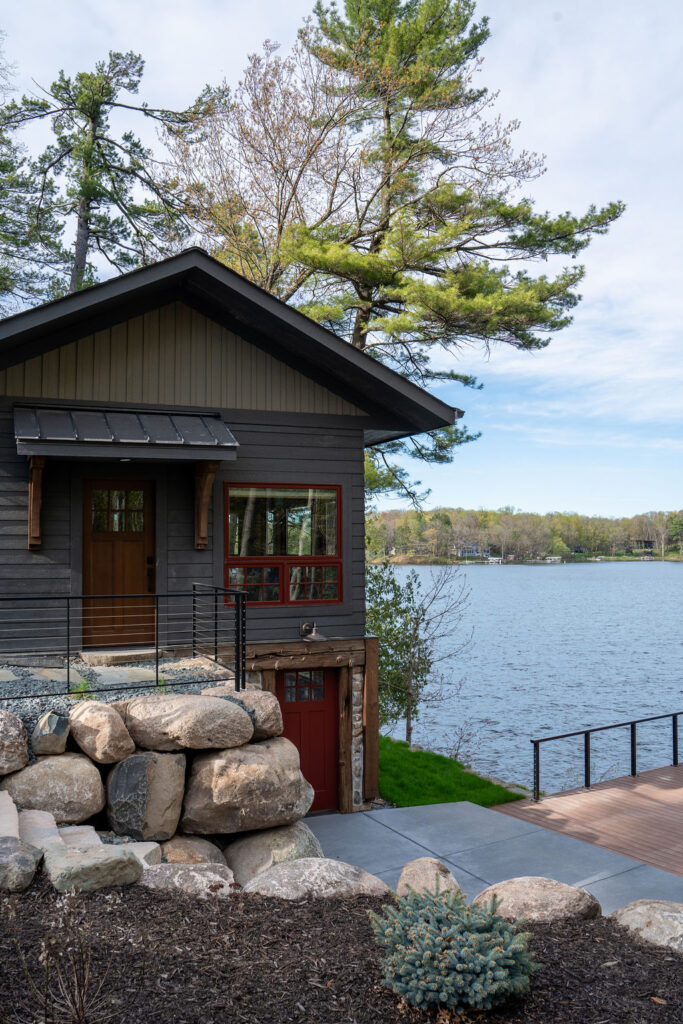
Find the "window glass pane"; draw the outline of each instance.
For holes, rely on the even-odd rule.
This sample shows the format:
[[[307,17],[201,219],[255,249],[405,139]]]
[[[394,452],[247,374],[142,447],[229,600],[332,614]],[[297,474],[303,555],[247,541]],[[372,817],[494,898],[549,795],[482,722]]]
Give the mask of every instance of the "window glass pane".
[[[246,578],[248,583],[261,583],[262,579],[262,571],[261,566],[257,568],[248,568]]]
[[[305,701],[309,700],[309,686],[298,686],[298,701]]]
[[[311,699],[315,701],[320,701],[324,700],[324,686],[313,686],[311,690]]]
[[[264,583],[279,584],[279,567],[266,567],[264,570]]]
[[[297,676],[296,672],[286,672],[284,677],[285,679],[285,687],[296,686],[296,682]]]
[[[289,590],[289,600],[292,602],[302,601],[306,599],[305,592],[305,587],[302,585],[290,585]]]
[[[306,684],[310,681],[311,675],[310,670],[302,670],[297,673],[298,681],[300,683]]]
[[[111,508],[116,509],[124,509],[126,506],[126,492],[123,490],[114,490],[110,492],[110,499]]]
[[[107,531],[108,527],[108,511],[94,510],[92,514],[92,529],[98,532]]]
[[[321,600],[321,585],[317,583],[308,585],[306,599],[309,600]]]
[[[143,510],[143,490],[133,490],[128,492],[128,509]]]
[[[323,580],[325,583],[332,582],[336,582],[337,578],[337,566],[327,566],[323,568]]]
[[[229,584],[232,586],[241,586],[244,582],[244,569],[240,567],[234,567],[229,569]]]
[[[125,529],[125,512],[121,511],[112,511],[110,515],[111,516],[110,523],[110,530],[113,532],[123,532]]]
[[[264,588],[264,600],[272,602],[279,602],[280,598],[280,589],[278,585],[266,585]]]
[[[94,509],[106,509],[108,506],[109,491],[102,489],[98,489],[92,491],[91,506]]]
[[[247,585],[246,588],[248,601],[257,601],[261,600],[261,589],[260,585]]]
[[[229,488],[228,498],[229,510],[229,555],[241,557],[270,555],[275,556],[337,555],[337,490],[329,488],[245,487],[241,488]]]
[[[296,702],[296,686],[285,686],[285,702]]]
[[[338,600],[338,589],[336,583],[325,583],[322,588],[322,600]]]
[[[128,511],[128,530],[131,532],[142,532],[144,528],[144,513],[141,511]]]
[[[323,685],[324,681],[324,670],[313,670],[312,675],[312,680],[313,684],[319,686]]]

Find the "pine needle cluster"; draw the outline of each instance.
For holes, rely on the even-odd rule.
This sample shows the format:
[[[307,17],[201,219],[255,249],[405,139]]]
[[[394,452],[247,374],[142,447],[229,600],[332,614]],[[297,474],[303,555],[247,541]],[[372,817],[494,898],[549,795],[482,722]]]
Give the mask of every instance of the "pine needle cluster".
[[[457,1012],[471,1009],[486,1010],[498,1005],[510,997],[522,995],[528,991],[530,974],[535,966],[528,948],[528,934],[519,932],[496,912],[498,904],[494,897],[486,906],[468,906],[460,890],[445,893],[411,890],[407,896],[397,898],[396,905],[383,907],[383,914],[369,913],[377,942],[389,951],[383,962],[385,985],[408,1003],[426,1010],[434,1006]]]

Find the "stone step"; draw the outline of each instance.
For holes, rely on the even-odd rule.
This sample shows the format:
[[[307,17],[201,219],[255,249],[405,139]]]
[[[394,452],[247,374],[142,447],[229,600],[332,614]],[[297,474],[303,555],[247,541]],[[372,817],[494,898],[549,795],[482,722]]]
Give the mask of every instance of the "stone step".
[[[72,825],[70,826],[63,826],[58,828],[59,835],[68,847],[81,846],[98,846],[102,845],[101,839],[93,827],[88,825]]]
[[[19,839],[19,819],[17,809],[9,793],[5,791],[0,791],[0,838],[8,838]]]
[[[52,884],[58,892],[65,892],[71,889],[79,891],[91,891],[105,887],[132,884],[140,880],[143,873],[143,868],[140,858],[125,845],[118,846],[101,843],[97,846],[70,847],[62,841],[49,843],[45,850],[43,869]]]
[[[61,837],[53,815],[49,812],[37,810],[24,810],[19,812],[19,834],[22,841],[43,851],[50,845],[57,844],[61,846],[65,845]]]

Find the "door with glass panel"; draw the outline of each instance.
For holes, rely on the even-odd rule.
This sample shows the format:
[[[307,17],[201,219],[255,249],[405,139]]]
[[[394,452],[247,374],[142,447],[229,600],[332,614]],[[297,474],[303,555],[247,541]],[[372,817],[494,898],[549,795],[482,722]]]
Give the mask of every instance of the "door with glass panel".
[[[299,749],[302,774],[314,789],[315,795],[311,810],[328,810],[338,808],[339,715],[338,706],[338,671],[333,669],[279,671],[276,676],[276,692],[282,709],[284,728],[283,735]]]
[[[92,599],[83,601],[82,645],[90,647],[117,646],[143,646],[153,642],[155,635],[155,604],[153,596],[155,592],[154,487],[151,482],[90,480],[84,482],[83,562],[83,595],[93,595]]]

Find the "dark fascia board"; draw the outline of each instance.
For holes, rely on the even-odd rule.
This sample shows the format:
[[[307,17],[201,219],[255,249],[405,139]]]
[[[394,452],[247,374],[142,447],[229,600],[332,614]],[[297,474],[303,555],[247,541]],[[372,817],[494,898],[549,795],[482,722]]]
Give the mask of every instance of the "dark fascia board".
[[[168,302],[185,301],[212,317],[228,321],[250,340],[291,365],[312,377],[370,413],[389,434],[422,432],[451,424],[463,414],[357,349],[275,297],[222,265],[202,250],[194,247],[176,256],[0,321],[0,370]]]

